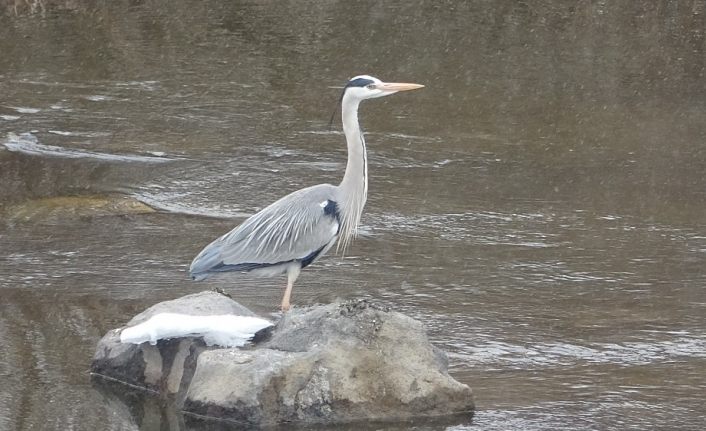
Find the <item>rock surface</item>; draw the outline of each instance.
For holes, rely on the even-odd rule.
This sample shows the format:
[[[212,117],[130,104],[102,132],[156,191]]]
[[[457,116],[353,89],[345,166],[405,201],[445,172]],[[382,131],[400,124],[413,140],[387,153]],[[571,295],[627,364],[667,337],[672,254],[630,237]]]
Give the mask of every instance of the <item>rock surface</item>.
[[[474,407],[471,389],[449,377],[445,353],[431,345],[421,323],[409,317],[365,301],[351,302],[294,309],[285,314],[270,333],[257,335],[258,341],[248,348],[234,349],[207,347],[200,339],[188,338],[160,341],[156,346],[119,344],[119,330],[110,331],[100,342],[92,366],[94,374],[154,391],[172,397],[182,411],[193,416],[225,420],[248,426],[267,426],[288,423],[343,423],[364,420],[386,421],[460,414],[471,417]],[[253,315],[248,310],[223,295],[211,292],[204,292],[156,305],[135,317],[129,324],[136,324],[159,312],[186,312],[197,315],[222,313],[230,306],[234,314]]]

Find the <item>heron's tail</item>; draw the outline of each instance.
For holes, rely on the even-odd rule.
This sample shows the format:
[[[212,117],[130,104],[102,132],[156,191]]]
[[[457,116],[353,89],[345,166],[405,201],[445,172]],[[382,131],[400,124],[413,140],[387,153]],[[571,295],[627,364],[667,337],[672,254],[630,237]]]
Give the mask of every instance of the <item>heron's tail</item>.
[[[201,281],[207,278],[208,277],[208,273],[198,273],[190,272],[190,276],[193,281]]]
[[[196,281],[200,281],[206,278],[211,269],[223,263],[220,255],[221,249],[221,243],[220,238],[207,246],[195,257],[190,266],[189,272],[192,279]]]

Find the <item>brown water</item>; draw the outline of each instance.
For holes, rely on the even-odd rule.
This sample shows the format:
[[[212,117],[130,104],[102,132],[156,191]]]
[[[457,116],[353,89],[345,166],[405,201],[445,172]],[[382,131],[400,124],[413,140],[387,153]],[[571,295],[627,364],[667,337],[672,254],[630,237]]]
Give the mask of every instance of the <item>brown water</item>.
[[[271,313],[280,301],[283,280],[221,279],[195,285],[186,275],[187,266],[202,246],[275,198],[301,187],[341,178],[346,151],[338,125],[329,131],[327,123],[341,87],[350,76],[366,72],[387,80],[426,83],[424,90],[365,103],[361,111],[370,153],[370,195],[361,236],[345,258],[330,256],[304,271],[294,292],[295,305],[329,301],[364,296],[384,302],[425,322],[435,343],[449,352],[452,375],[474,388],[478,410],[473,420],[452,430],[649,429],[703,429],[706,425],[706,318],[706,9],[703,2],[669,1],[658,7],[628,2],[583,2],[573,7],[562,1],[387,2],[147,1],[80,2],[47,0],[33,14],[25,2],[4,2],[0,28],[0,210],[39,198],[124,193],[160,208],[160,213],[113,216],[57,215],[25,221],[5,217],[0,226],[0,430],[170,429],[180,425],[152,402],[124,404],[92,388],[87,372],[97,339],[150,304],[218,286],[258,312]]]

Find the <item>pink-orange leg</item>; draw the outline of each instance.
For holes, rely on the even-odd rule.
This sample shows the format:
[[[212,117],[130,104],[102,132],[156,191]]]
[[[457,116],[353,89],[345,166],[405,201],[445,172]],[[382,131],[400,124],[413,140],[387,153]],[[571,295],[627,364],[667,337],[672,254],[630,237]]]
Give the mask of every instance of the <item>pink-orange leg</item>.
[[[291,306],[290,301],[293,285],[299,275],[301,268],[298,264],[294,264],[288,268],[287,273],[287,286],[285,290],[281,305],[282,312],[285,312],[289,310]]]

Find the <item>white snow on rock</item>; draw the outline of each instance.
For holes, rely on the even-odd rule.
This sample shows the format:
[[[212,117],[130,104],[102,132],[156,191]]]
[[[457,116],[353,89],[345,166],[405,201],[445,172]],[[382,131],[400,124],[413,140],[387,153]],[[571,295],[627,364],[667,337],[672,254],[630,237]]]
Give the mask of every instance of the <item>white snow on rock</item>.
[[[120,341],[124,343],[140,344],[144,342],[148,342],[153,345],[159,340],[180,337],[194,337],[202,336],[207,345],[217,345],[225,347],[241,347],[251,340],[258,331],[272,325],[269,321],[257,317],[229,315],[217,315],[197,316],[173,313],[158,313],[143,323],[121,330]]]

